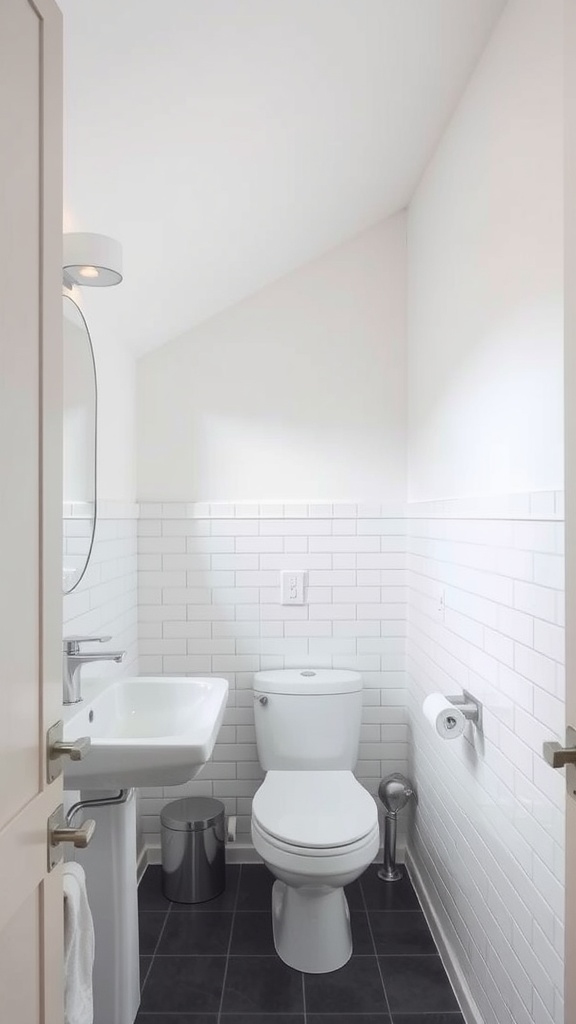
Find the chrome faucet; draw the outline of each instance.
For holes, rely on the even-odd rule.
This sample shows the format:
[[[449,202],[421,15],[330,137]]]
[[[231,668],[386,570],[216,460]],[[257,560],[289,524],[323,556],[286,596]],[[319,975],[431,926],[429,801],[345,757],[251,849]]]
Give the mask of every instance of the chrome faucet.
[[[101,661],[113,661],[117,663],[123,662],[126,651],[80,652],[80,644],[90,642],[107,642],[111,640],[111,636],[70,636],[63,639],[63,703],[66,705],[80,702],[82,700],[80,671],[83,664]]]

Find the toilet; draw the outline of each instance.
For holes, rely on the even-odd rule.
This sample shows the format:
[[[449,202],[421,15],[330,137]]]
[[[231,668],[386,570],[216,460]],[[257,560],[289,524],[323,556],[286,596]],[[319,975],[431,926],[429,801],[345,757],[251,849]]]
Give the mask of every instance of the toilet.
[[[344,887],[357,879],[374,859],[379,849],[379,829],[376,802],[352,774],[358,757],[362,704],[362,679],[357,672],[325,669],[293,669],[261,672],[254,675],[254,705],[257,746],[260,763],[267,774],[252,803],[252,838],[254,847],[276,879],[272,892],[273,937],[278,955],[289,967],[308,973],[327,973],[342,967],[352,955],[350,918]]]

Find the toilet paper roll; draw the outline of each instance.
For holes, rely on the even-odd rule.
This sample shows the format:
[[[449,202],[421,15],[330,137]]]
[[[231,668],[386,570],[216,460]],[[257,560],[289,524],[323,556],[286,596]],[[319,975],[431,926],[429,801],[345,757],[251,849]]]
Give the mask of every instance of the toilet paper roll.
[[[425,716],[440,737],[444,739],[454,739],[462,735],[466,724],[466,719],[456,706],[449,702],[445,696],[440,693],[433,693],[427,697],[423,703],[423,711]]]

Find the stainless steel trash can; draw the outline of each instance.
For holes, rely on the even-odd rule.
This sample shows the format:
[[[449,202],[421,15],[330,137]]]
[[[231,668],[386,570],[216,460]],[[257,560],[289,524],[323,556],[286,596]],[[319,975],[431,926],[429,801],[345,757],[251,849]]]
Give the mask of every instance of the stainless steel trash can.
[[[172,901],[184,903],[198,903],[213,899],[225,889],[225,832],[224,805],[216,799],[201,797],[192,797],[175,801],[165,806],[161,813],[162,881],[164,895]]]

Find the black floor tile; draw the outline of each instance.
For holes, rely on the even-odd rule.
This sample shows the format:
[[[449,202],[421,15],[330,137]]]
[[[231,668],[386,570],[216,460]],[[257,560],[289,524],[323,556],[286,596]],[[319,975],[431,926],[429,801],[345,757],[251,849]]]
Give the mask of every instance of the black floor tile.
[[[383,910],[420,910],[418,899],[407,874],[397,882],[385,882],[378,878],[377,873],[380,866],[373,863],[367,870],[361,878],[361,883],[368,911]]]
[[[271,890],[275,880],[265,865],[255,864],[242,864],[238,894],[237,907],[238,912],[261,911],[271,911]]]
[[[353,955],[347,966],[326,975],[304,975],[287,967],[274,952],[270,893],[275,879],[263,864],[228,866],[226,892],[215,900],[200,904],[175,904],[165,899],[161,887],[161,866],[149,866],[139,888],[142,1005],[135,1024],[305,1024],[380,1024],[465,1024],[408,877],[397,883],[384,883],[377,878],[378,865],[372,865],[361,879],[345,889],[351,916]],[[392,1015],[390,1017],[378,964],[381,968]]]
[[[221,912],[212,914],[170,914],[167,919],[165,928],[157,950],[157,956],[227,955],[233,915]]]
[[[289,968],[277,956],[263,957],[259,956],[243,957],[236,956],[230,958],[227,971],[222,1009],[223,1013],[239,1012],[246,1013],[303,1013],[302,977],[300,973]]]
[[[235,914],[230,951],[231,955],[275,955],[271,912],[253,912],[239,913]]]
[[[190,1013],[193,1007],[195,1012],[218,1012],[219,1008],[226,962],[226,957],[196,957],[169,956],[155,957],[142,993],[141,1012],[172,1013]]]
[[[394,1016],[403,1013],[408,1014],[445,1013],[449,1011],[458,1011],[459,1007],[439,956],[383,956],[379,960],[391,1012]]]
[[[460,1012],[451,1012],[447,1013],[434,1013],[412,1014],[394,1014],[394,1024],[465,1024],[464,1018]]]
[[[437,954],[437,949],[423,914],[418,912],[406,913],[399,911],[370,912],[369,917],[377,953],[381,955],[392,955]]]
[[[139,914],[139,946],[141,954],[153,954],[156,948],[157,942],[167,917],[166,913],[143,912]]]
[[[375,952],[366,912],[352,911],[350,915],[353,947],[352,956],[374,956]]]
[[[386,1013],[379,1013],[375,1014],[307,1014],[307,1024],[393,1024],[390,1016]]]
[[[140,983],[140,989],[142,992],[146,978],[149,969],[152,962],[152,956],[140,956],[139,961]]]
[[[305,974],[305,998],[307,1014],[331,1013],[336,1014],[385,1013],[387,1009],[376,956],[372,957],[353,957],[342,969],[326,974]]]
[[[218,1024],[218,1014],[190,1014],[156,1013],[150,1014],[140,1012],[136,1018],[134,1024]]]
[[[234,910],[240,870],[240,865],[226,865],[226,889],[221,895],[212,900],[193,904],[183,904],[170,901],[162,894],[162,870],[161,865],[149,865],[146,870],[138,888],[139,912],[153,912],[166,911],[171,908],[175,912],[216,912],[221,911],[230,912]]]
[[[304,1014],[258,1014],[256,1017],[253,1013],[245,1014],[222,1014],[221,1020],[222,1024],[304,1024]]]
[[[138,903],[140,912],[157,912],[162,911],[166,912],[171,906],[170,902],[163,896],[161,885],[162,872],[161,865],[149,865],[146,870],[142,878],[138,887]]]

